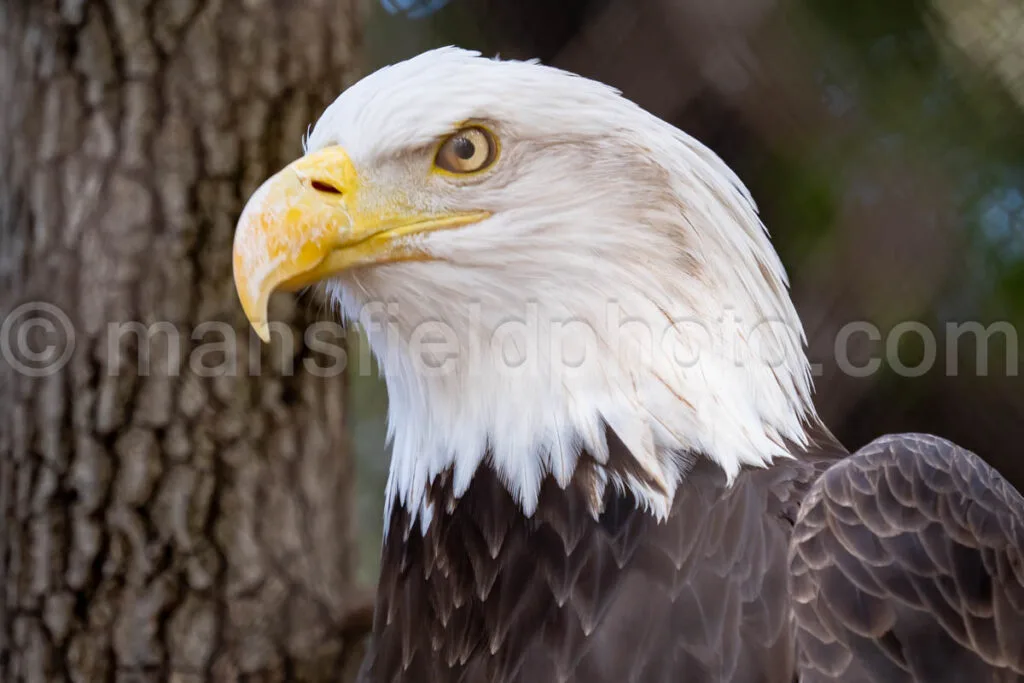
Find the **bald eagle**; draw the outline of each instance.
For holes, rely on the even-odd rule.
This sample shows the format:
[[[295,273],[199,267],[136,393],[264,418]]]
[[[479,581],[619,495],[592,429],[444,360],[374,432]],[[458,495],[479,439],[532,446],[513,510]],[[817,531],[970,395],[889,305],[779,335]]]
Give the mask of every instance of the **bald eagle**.
[[[268,338],[267,303],[271,291],[319,284],[345,318],[362,323],[387,385],[393,453],[386,493],[385,534],[371,645],[360,675],[362,681],[615,682],[1024,681],[1024,505],[1018,492],[973,454],[935,436],[885,436],[850,456],[815,413],[802,329],[780,263],[744,184],[710,149],[599,83],[533,62],[493,60],[448,47],[381,69],[349,88],[324,113],[305,140],[306,154],[268,180],[247,202],[236,231],[233,265],[241,305],[261,337]]]

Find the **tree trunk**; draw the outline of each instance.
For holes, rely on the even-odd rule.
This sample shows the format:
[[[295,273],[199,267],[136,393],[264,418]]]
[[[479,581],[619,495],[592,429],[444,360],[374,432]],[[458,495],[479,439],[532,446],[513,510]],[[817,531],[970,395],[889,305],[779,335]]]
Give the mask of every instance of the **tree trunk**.
[[[245,199],[266,176],[299,154],[301,134],[355,73],[358,44],[357,0],[0,0],[0,351],[0,511],[0,682],[80,681],[337,681],[355,649],[343,616],[352,604],[351,466],[345,449],[344,379],[330,368],[337,354],[314,355],[300,333],[318,307],[278,297],[271,312],[290,324],[274,346],[260,347],[249,331],[233,291],[230,255],[234,224]]]

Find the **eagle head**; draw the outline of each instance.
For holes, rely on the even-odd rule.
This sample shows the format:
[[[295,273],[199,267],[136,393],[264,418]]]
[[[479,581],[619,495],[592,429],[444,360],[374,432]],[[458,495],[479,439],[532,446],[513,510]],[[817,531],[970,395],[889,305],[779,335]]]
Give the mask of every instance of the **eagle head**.
[[[353,85],[327,108],[306,139],[305,155],[266,181],[250,199],[240,218],[234,242],[234,273],[240,301],[258,333],[267,339],[267,300],[274,290],[323,283],[323,292],[345,318],[362,323],[387,385],[393,452],[387,499],[429,523],[425,492],[438,476],[450,477],[457,497],[483,463],[493,468],[528,516],[535,509],[542,480],[549,476],[568,487],[582,452],[600,464],[608,460],[608,434],[614,434],[636,462],[627,472],[608,468],[594,485],[632,491],[639,503],[663,518],[692,457],[710,457],[733,478],[743,466],[763,466],[805,439],[805,425],[814,415],[801,326],[787,291],[787,278],[747,190],[720,158],[696,140],[645,111],[604,84],[533,62],[490,60],[468,51],[445,47],[382,69]]]

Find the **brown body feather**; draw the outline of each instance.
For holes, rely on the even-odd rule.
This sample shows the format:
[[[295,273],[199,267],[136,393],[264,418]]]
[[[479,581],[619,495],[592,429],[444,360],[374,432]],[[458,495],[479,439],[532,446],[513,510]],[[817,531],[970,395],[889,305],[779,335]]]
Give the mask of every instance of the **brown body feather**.
[[[435,513],[425,536],[404,510],[395,509],[384,549],[373,642],[362,676],[365,681],[532,683],[563,681],[593,682],[754,681],[789,683],[795,666],[786,589],[786,551],[799,499],[815,477],[814,467],[802,460],[786,460],[771,468],[744,471],[730,488],[721,469],[703,457],[693,459],[666,521],[659,523],[629,495],[609,489],[596,520],[592,513],[593,461],[584,456],[571,485],[561,490],[551,477],[544,483],[536,513],[527,519],[492,470],[482,467],[461,499],[452,499],[450,484],[442,481],[430,491]],[[632,460],[613,437],[608,466],[626,468]]]
[[[396,508],[384,548],[372,643],[360,677],[367,683],[414,681],[422,683],[677,682],[777,683],[831,681],[870,683],[945,681],[1019,681],[1024,654],[1024,573],[1020,559],[1024,505],[1016,491],[972,454],[945,442],[895,436],[885,448],[874,445],[851,457],[824,430],[811,449],[762,469],[745,469],[730,487],[720,469],[704,457],[692,459],[667,521],[659,523],[628,495],[609,490],[595,519],[591,494],[594,463],[584,456],[571,485],[563,490],[550,478],[544,483],[537,512],[527,519],[492,470],[481,467],[465,495],[455,500],[448,479],[440,481],[429,491],[435,514],[424,536],[404,509]],[[612,438],[612,464],[628,466],[621,444]]]
[[[881,438],[829,469],[812,488],[796,524],[790,557],[791,587],[799,645],[801,680],[805,683],[958,683],[962,681],[998,683],[1024,682],[1024,499],[1006,480],[974,454],[936,437],[909,434]]]

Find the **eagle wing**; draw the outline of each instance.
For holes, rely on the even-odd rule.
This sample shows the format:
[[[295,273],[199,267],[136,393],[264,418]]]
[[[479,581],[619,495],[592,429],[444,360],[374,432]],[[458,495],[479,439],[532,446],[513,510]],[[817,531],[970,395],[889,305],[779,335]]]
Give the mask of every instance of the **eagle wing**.
[[[1018,491],[976,455],[938,437],[910,434],[884,437],[828,468],[811,488],[797,518],[789,552],[790,585],[802,682],[880,683],[962,681],[1024,681],[1024,501]]]

